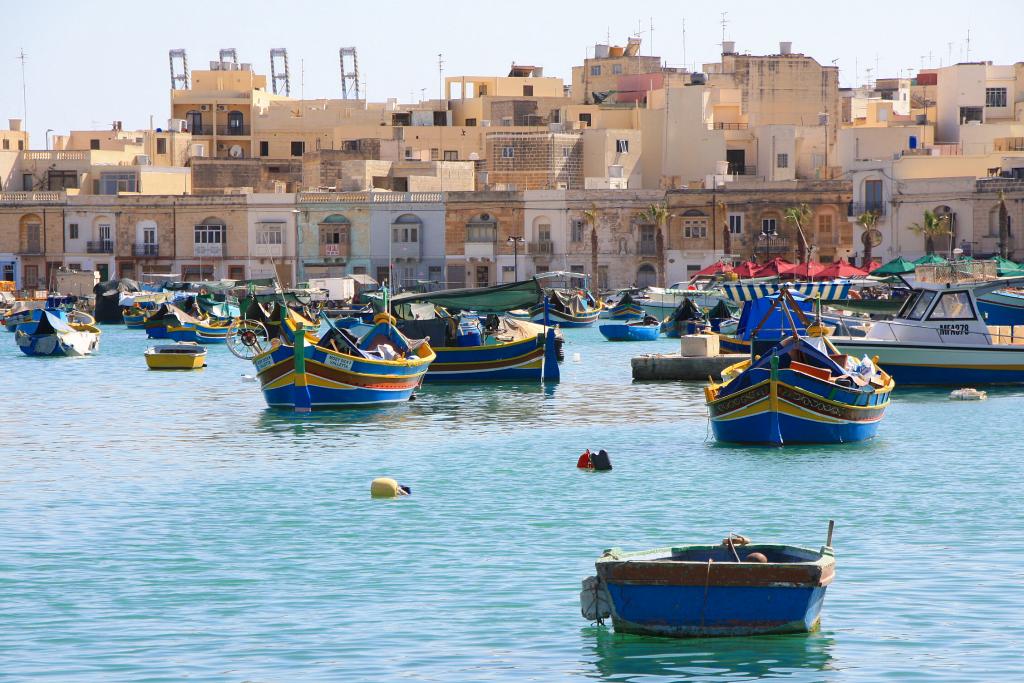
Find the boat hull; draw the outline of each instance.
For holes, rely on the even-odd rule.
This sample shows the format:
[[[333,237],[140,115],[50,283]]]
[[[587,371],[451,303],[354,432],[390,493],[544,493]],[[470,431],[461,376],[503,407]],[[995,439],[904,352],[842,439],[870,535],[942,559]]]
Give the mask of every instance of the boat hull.
[[[55,334],[31,335],[16,331],[16,340],[20,350],[27,355],[32,356],[74,357],[90,355],[98,350],[99,340],[99,335],[95,333],[75,331],[59,335]]]
[[[780,445],[802,443],[820,443],[827,444],[863,441],[874,437],[889,401],[889,392],[880,392],[844,397],[845,401],[832,400],[807,387],[794,386],[782,381],[765,380],[728,396],[709,402],[709,411],[715,439],[723,442]],[[853,405],[855,401],[863,401],[865,405]],[[815,381],[808,378],[808,385]]]
[[[1024,325],[1024,295],[1013,292],[996,290],[979,296],[977,300],[979,311],[984,315],[985,321],[988,325]]]
[[[179,353],[175,354],[165,353],[148,353],[145,355],[148,368],[152,370],[190,370],[202,368],[205,364],[206,352],[194,354],[187,354]]]
[[[1024,384],[1024,345],[960,346],[951,343],[937,344],[916,344],[880,341],[863,338],[831,337],[831,341],[844,353],[860,356],[877,357],[880,365],[899,383],[905,385],[961,386],[977,384]]]
[[[652,325],[630,325],[623,323],[618,324],[608,324],[599,326],[599,331],[608,341],[652,341],[657,339],[660,333],[660,324]]]
[[[549,329],[547,334],[503,344],[465,347],[435,347],[436,359],[430,366],[424,378],[424,382],[472,382],[556,380],[559,376],[553,329]],[[553,346],[548,354],[548,343]]]
[[[595,309],[579,315],[574,315],[558,311],[550,310],[548,314],[550,325],[557,325],[563,328],[590,327],[598,320],[600,313],[600,309]],[[535,323],[540,324],[545,324],[545,314],[542,306],[540,311],[531,310],[530,320]]]

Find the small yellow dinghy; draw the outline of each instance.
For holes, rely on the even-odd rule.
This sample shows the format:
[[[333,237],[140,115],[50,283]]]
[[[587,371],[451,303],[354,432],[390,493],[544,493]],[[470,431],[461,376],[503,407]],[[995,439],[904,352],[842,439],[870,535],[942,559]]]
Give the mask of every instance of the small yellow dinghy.
[[[207,349],[193,342],[181,342],[174,344],[157,345],[149,348],[145,353],[147,364],[150,370],[187,370],[204,368]]]

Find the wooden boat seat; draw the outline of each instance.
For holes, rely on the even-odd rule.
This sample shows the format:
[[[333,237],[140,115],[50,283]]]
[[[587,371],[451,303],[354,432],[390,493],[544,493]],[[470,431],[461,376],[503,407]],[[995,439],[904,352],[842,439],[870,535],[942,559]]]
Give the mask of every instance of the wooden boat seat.
[[[831,371],[830,370],[809,365],[792,360],[789,366],[792,370],[826,381],[830,379],[831,375]]]

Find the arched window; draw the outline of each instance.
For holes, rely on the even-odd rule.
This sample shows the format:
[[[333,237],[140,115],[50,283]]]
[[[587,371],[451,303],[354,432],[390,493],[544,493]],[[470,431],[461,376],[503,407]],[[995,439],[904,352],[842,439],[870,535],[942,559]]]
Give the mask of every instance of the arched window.
[[[420,242],[422,236],[421,234],[422,222],[420,218],[413,214],[403,214],[394,220],[392,226],[392,242],[396,244],[404,243],[413,244]]]
[[[351,235],[351,223],[345,216],[338,214],[332,214],[323,219],[319,224],[319,233],[320,255],[324,257],[348,257]]]
[[[192,135],[200,135],[204,134],[202,123],[202,113],[197,110],[191,110],[186,113],[186,122],[188,130]]]
[[[157,224],[155,220],[141,220],[136,223],[135,245],[133,250],[134,256],[158,256],[158,239]]]
[[[194,226],[194,255],[198,257],[223,257],[223,246],[226,241],[226,225],[223,220],[216,217],[209,217]]]
[[[657,271],[653,265],[645,263],[639,266],[636,273],[636,280],[635,284],[637,288],[643,288],[655,286],[657,282]]]
[[[683,238],[692,239],[702,239],[707,237],[707,215],[700,211],[695,209],[686,210],[682,215],[682,234]]]
[[[42,254],[42,222],[40,217],[36,214],[26,214],[20,219],[19,226],[20,243],[19,248],[22,254]],[[35,286],[34,282],[31,286]]]
[[[834,245],[838,243],[839,227],[835,211],[826,208],[818,211],[815,218],[816,232],[816,240],[819,245]]]
[[[113,215],[98,215],[93,222],[93,239],[87,242],[87,253],[112,253],[113,249],[114,231],[115,220]]]
[[[551,242],[551,222],[548,216],[537,216],[533,222],[533,234],[535,239],[539,242]]]

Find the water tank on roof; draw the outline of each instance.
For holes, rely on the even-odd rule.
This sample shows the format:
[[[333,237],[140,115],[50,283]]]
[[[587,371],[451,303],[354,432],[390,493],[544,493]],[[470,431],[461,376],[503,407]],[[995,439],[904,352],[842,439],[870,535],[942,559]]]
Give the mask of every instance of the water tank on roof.
[[[792,54],[792,41],[783,41],[779,43],[780,47],[780,55],[787,55]]]
[[[918,146],[918,139],[916,135],[910,135],[908,142],[908,148],[912,150],[916,150]]]
[[[731,54],[735,53],[735,41],[723,41],[722,46],[722,50],[723,54]]]
[[[607,58],[609,55],[609,45],[605,44],[596,44],[595,47],[594,58]]]
[[[705,74],[700,72],[695,72],[690,74],[690,85],[705,85],[707,81],[707,78]]]

